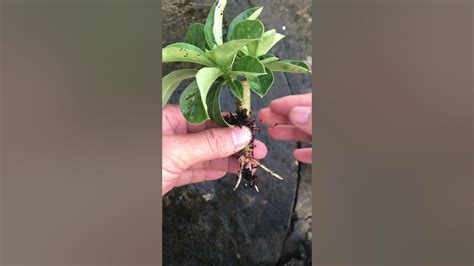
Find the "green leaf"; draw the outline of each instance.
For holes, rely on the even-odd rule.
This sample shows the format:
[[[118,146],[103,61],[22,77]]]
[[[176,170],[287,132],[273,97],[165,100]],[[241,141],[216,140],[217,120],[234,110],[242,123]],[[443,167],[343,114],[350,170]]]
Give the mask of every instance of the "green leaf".
[[[241,100],[243,99],[243,86],[240,80],[227,80],[227,84],[230,90],[234,96]]]
[[[258,18],[258,17],[261,13],[263,9],[263,7],[255,7],[247,10],[246,10],[234,18],[229,25],[227,33],[227,40],[232,40],[232,37],[235,25],[240,22],[246,20],[254,20]]]
[[[197,70],[191,69],[183,69],[181,70],[177,70],[170,73],[164,77],[162,79],[162,90],[163,88],[162,97],[162,108],[164,108],[172,94],[182,81],[185,79],[191,78],[196,76]]]
[[[238,23],[237,24],[234,29],[234,34],[233,32],[232,40],[249,39],[261,39],[263,35],[264,29],[263,23],[258,20],[245,20]]]
[[[271,30],[264,33],[261,40],[252,42],[248,45],[247,46],[249,50],[249,54],[257,57],[265,54],[279,41],[285,37],[274,30]]]
[[[258,95],[262,98],[265,96],[271,87],[274,81],[274,77],[272,72],[270,69],[266,68],[265,67],[266,73],[267,74],[255,77],[246,77],[249,82],[251,89]]]
[[[169,45],[162,49],[162,63],[173,62],[188,62],[195,63],[207,66],[215,66],[215,63],[210,60],[203,50],[193,45],[186,43],[176,43]]]
[[[214,17],[215,13],[216,3],[214,3],[211,7],[210,11],[209,11],[208,15],[204,29],[205,33],[205,38],[209,48],[212,49],[216,46],[216,43],[213,32],[214,21]]]
[[[241,56],[249,55],[249,52],[247,47],[245,45],[244,48],[243,46],[239,52],[240,52],[244,55]]]
[[[201,50],[205,50],[206,48],[206,40],[204,30],[204,25],[200,23],[195,23],[190,26],[187,31],[185,39],[185,42],[201,49]]]
[[[183,92],[180,97],[179,101],[179,105],[182,113],[186,120],[191,123],[198,124],[208,119],[209,118],[203,101],[196,81],[194,81],[188,85]]]
[[[264,33],[261,41],[258,42],[258,47],[256,52],[256,56],[260,56],[265,54],[278,42],[285,37],[285,36],[278,33],[274,30],[271,30]]]
[[[218,0],[217,6],[216,6],[214,14],[213,32],[214,38],[216,42],[217,45],[221,45],[223,44],[222,23],[224,10],[227,3],[227,0]]]
[[[222,87],[224,83],[225,82],[219,81],[213,84],[209,90],[207,97],[208,115],[212,121],[213,121],[217,124],[224,127],[232,127],[232,126],[228,124],[222,116],[221,108],[220,103],[220,96]]]
[[[217,78],[219,78],[223,73],[221,69],[219,68],[211,67],[207,67],[199,70],[196,76],[196,79],[199,89],[203,103],[206,103],[206,98],[208,93],[211,86]],[[207,113],[207,105],[203,105],[206,111]]]
[[[236,66],[234,63],[234,69],[233,67],[232,73],[237,75],[252,76],[256,76],[266,74],[265,69],[265,68],[261,62],[255,57],[251,56],[243,56],[245,57],[241,57],[239,62]]]
[[[301,73],[306,73],[311,72],[311,70],[309,66],[305,63],[301,61],[287,60],[283,60],[285,61],[278,61],[270,63],[266,65],[270,70],[278,72]]]
[[[220,66],[223,67],[227,67],[231,65],[237,53],[240,49],[253,40],[232,40],[234,41],[227,42],[221,45],[216,47],[208,53],[208,56],[213,60]]]
[[[263,24],[259,21],[243,21],[237,24],[234,31],[234,40],[225,43],[216,47],[209,52],[208,53],[209,57],[213,59],[219,66],[223,67],[227,67],[231,65],[236,55],[244,46],[253,41],[259,40],[262,36],[263,32]]]
[[[262,55],[257,58],[261,61],[261,63],[265,65],[279,60],[280,59],[271,54],[264,54],[266,55]]]

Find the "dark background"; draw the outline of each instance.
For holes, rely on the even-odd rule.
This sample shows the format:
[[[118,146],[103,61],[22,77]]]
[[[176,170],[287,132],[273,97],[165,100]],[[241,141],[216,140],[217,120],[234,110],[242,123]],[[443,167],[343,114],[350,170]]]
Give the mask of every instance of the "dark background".
[[[313,179],[315,224],[314,244],[317,252],[314,256],[317,264],[325,265],[472,265],[473,243],[472,188],[473,60],[473,1],[320,1],[314,8],[314,34],[313,38],[315,90],[315,179]]]
[[[160,216],[161,209],[160,174],[160,54],[159,14],[161,7],[160,2],[138,1],[133,3],[129,1],[2,1],[0,6],[1,38],[0,45],[2,58],[1,65],[1,163],[0,167],[1,241],[0,266],[21,265],[159,265],[161,237]]]
[[[259,192],[242,186],[236,191],[232,191],[238,177],[234,174],[230,174],[218,181],[192,185],[177,189],[165,196],[163,200],[163,251],[165,264],[189,265],[204,264],[232,265],[239,264],[248,265],[286,263],[311,263],[312,250],[311,165],[298,165],[292,155],[293,150],[302,144],[294,142],[283,142],[270,139],[264,126],[258,123],[262,131],[256,136],[267,145],[269,152],[263,163],[285,178],[282,182],[261,171],[257,172],[260,177]],[[232,19],[243,11],[254,6],[265,6],[259,19],[265,24],[265,31],[273,29],[287,37],[269,51],[281,59],[305,60],[308,64],[312,64],[312,16],[311,1],[228,1],[223,20],[227,26]],[[163,46],[183,40],[187,29],[192,23],[205,23],[212,1],[182,1],[175,0],[163,2]],[[311,74],[301,74],[275,73],[275,81],[271,90],[263,99],[255,95],[252,99],[252,107],[255,112],[267,106],[271,100],[284,96],[310,92],[312,87]],[[236,111],[235,98],[226,88],[221,98],[223,111]],[[164,75],[175,69],[194,67],[186,64],[164,64]],[[174,93],[170,103],[177,103],[184,85]]]

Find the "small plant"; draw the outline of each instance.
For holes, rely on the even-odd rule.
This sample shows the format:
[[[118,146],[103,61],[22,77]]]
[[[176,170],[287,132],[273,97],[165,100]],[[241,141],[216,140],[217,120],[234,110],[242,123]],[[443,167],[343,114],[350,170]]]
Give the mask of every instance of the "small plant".
[[[273,84],[274,79],[273,72],[307,73],[311,72],[310,68],[305,62],[290,60],[280,60],[275,56],[267,52],[284,37],[273,29],[265,32],[263,23],[257,19],[262,11],[263,7],[254,7],[243,12],[233,19],[227,29],[227,35],[223,38],[223,15],[227,0],[220,0],[213,4],[211,8],[205,24],[196,23],[191,25],[187,31],[184,42],[171,44],[162,49],[162,63],[175,62],[189,62],[205,66],[199,69],[183,69],[174,71],[162,78],[162,107],[164,107],[174,91],[184,79],[195,78],[185,89],[180,96],[179,105],[184,117],[191,123],[201,123],[209,119],[222,127],[245,126],[250,128],[254,137],[258,130],[251,116],[251,95],[252,91],[262,98],[266,95]],[[256,171],[258,166],[276,178],[283,179],[253,157],[254,142],[252,137],[251,143],[239,152],[240,169],[235,190],[243,179],[246,186],[255,188],[258,192]],[[237,99],[236,112],[223,115],[220,105],[220,94],[225,85]]]

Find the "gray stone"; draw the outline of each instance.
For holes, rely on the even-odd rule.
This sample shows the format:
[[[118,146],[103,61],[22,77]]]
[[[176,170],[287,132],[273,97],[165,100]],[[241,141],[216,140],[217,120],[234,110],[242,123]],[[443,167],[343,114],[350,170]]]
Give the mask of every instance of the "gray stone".
[[[236,191],[232,190],[237,177],[230,174],[217,181],[200,183],[174,189],[163,198],[163,264],[168,265],[276,265],[279,261],[291,265],[302,265],[311,260],[311,219],[300,218],[311,216],[310,167],[297,166],[291,152],[297,147],[297,143],[276,141],[268,137],[265,127],[258,123],[262,130],[257,137],[267,145],[269,152],[263,163],[285,178],[284,181],[277,180],[260,170],[260,194],[251,189],[242,187]],[[271,52],[283,59],[310,60],[311,50],[311,1],[238,1],[228,1],[224,22],[228,23],[230,19],[251,6],[263,5],[265,8],[260,18],[265,24],[267,30],[273,28],[287,36]],[[196,21],[204,24],[211,1],[172,0],[163,2],[163,45],[183,40],[188,26]],[[261,99],[257,96],[252,95],[252,109],[257,110],[267,106],[271,100],[288,95],[311,91],[311,80],[310,75],[276,73],[274,86],[265,98]],[[224,90],[221,97],[223,110],[230,111],[235,110],[235,101],[229,91]],[[195,66],[180,63],[164,65],[164,74],[176,69]],[[186,84],[182,84],[170,99],[170,103],[177,103],[180,93]],[[303,264],[289,264],[299,262]]]

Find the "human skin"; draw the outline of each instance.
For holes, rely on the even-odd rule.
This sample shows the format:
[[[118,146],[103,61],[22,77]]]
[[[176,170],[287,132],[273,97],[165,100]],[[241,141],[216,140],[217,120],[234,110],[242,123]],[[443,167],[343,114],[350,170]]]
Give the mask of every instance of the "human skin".
[[[268,132],[270,137],[277,140],[311,142],[312,138],[312,93],[307,94],[286,96],[272,101],[268,107],[259,111],[258,118],[265,124],[271,126],[276,124],[276,126],[269,128]],[[304,148],[300,149],[296,149],[293,153],[295,159],[301,162],[311,164],[312,162],[312,148]]]
[[[251,142],[251,133],[249,129],[245,127],[241,128],[237,127],[231,128],[220,128],[211,122],[208,122],[197,125],[187,123],[180,110],[178,105],[168,105],[163,109],[162,118],[162,131],[163,135],[162,142],[162,196],[175,187],[182,186],[187,184],[213,180],[221,178],[227,173],[236,173],[239,169],[239,162],[235,154]],[[256,159],[261,159],[265,157],[267,153],[267,147],[261,142],[256,139],[255,144],[254,155]]]

